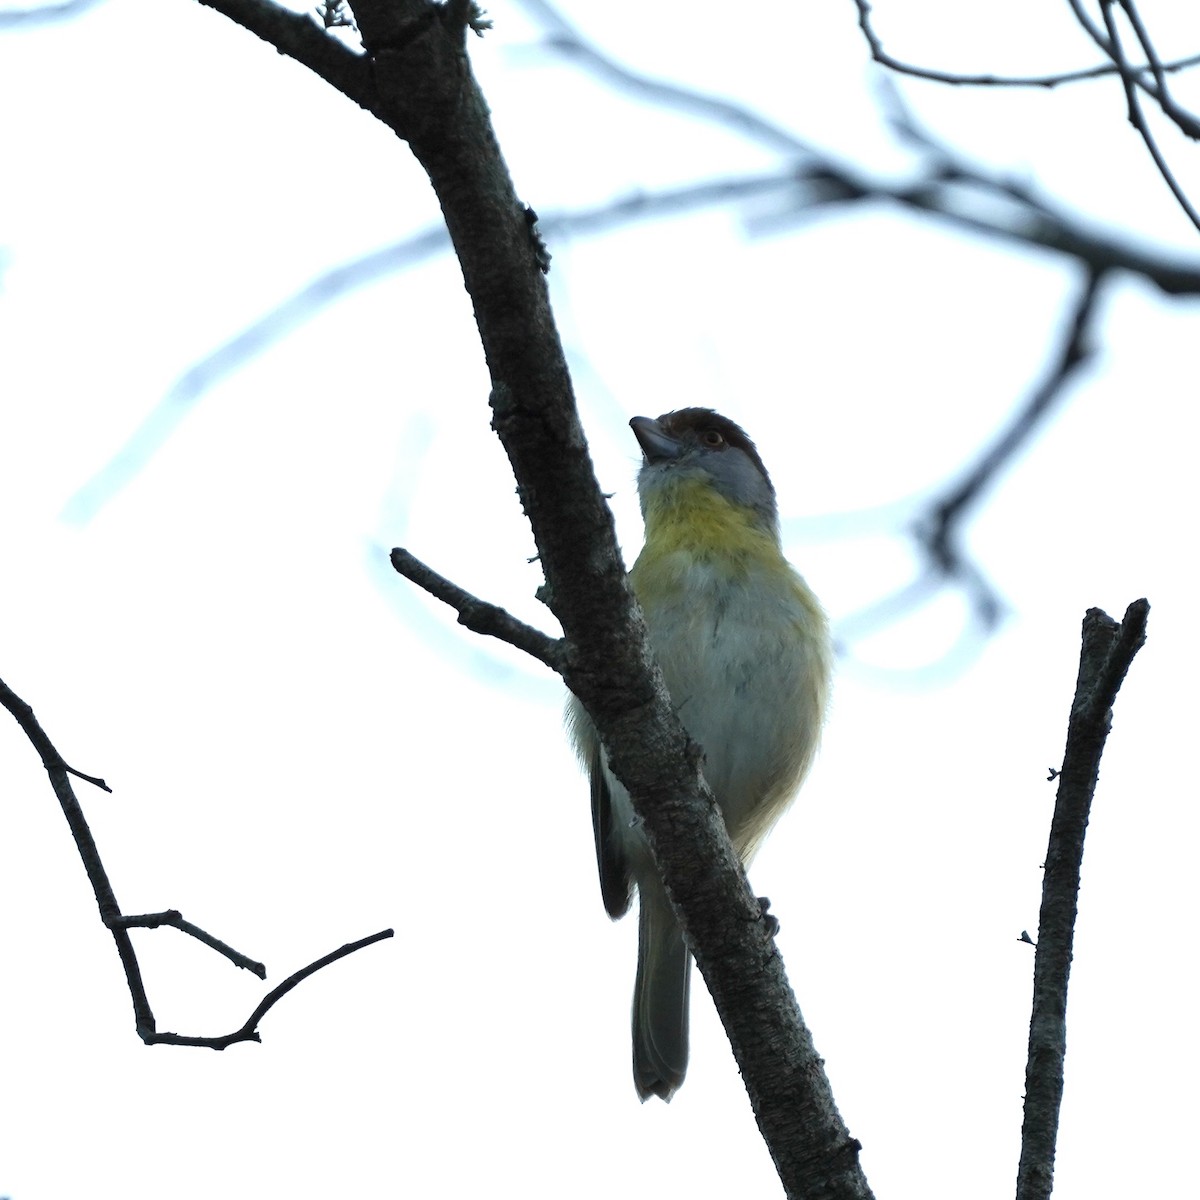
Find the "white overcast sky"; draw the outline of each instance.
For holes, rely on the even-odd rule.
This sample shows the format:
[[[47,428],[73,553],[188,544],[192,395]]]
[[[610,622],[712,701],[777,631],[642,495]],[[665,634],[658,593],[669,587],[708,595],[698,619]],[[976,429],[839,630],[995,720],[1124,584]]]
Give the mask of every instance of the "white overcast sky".
[[[156,408],[189,369],[326,270],[437,226],[437,203],[403,143],[320,81],[192,0],[110,0],[73,23],[0,32],[0,398],[0,675],[33,706],[67,760],[115,787],[80,792],[125,911],[173,908],[268,966],[271,983],[336,946],[391,924],[398,936],[318,974],[263,1021],[263,1044],[213,1051],[141,1046],[117,961],[37,758],[12,721],[0,719],[0,950],[5,963],[0,1195],[29,1200],[370,1196],[776,1197],[780,1192],[719,1025],[697,978],[691,1074],[673,1104],[638,1106],[629,1074],[628,1017],[636,929],[604,917],[594,875],[586,786],[561,737],[559,686],[537,665],[473,638],[389,571],[385,552],[400,543],[467,587],[552,630],[507,464],[487,424],[487,380],[456,263],[441,252],[327,306],[210,388],[180,420]],[[842,666],[819,767],[751,873],[782,921],[781,950],[877,1196],[1011,1196],[1017,1160],[1032,951],[1046,837],[1085,609],[1151,599],[1150,639],[1121,693],[1089,833],[1075,958],[1057,1198],[1182,1194],[1196,1125],[1194,679],[1196,330],[1200,309],[1123,278],[1107,291],[1094,360],[1036,444],[999,481],[969,529],[969,548],[1007,604],[997,635],[955,669],[921,672],[957,642],[964,606],[950,593],[855,648]],[[915,568],[904,527],[989,438],[1042,375],[1078,280],[1068,263],[977,241],[877,206],[817,217],[771,238],[748,236],[743,212],[722,209],[553,242],[552,292],[599,472],[631,555],[639,543],[630,416],[700,402],[735,416],[759,442],[789,520],[789,552],[838,621],[907,581]],[[882,126],[853,5],[649,6],[623,1],[564,9],[627,67],[736,99],[816,144],[896,178],[912,165]],[[497,0],[492,34],[469,45],[521,196],[546,216],[778,163],[772,152],[691,117],[652,110],[536,50],[539,28],[517,3]],[[1014,172],[1111,233],[1200,261],[1200,241],[1152,170],[1113,84],[989,94],[904,86],[927,126],[979,162]],[[879,2],[875,16],[895,53],[951,69],[1026,73],[1096,62],[1062,7]],[[240,1025],[265,987],[173,930],[137,936],[161,1029],[214,1034]],[[120,489],[83,514],[79,495],[155,411],[162,444]],[[1195,13],[1164,1],[1141,5],[1166,55],[1200,50]],[[1181,180],[1200,199],[1196,149],[1162,131]]]

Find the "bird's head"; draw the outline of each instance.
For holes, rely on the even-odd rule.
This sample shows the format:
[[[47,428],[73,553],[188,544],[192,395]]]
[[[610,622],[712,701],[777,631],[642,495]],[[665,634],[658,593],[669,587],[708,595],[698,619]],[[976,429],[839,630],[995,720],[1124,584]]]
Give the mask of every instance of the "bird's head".
[[[637,416],[629,422],[645,456],[638,478],[639,496],[649,539],[666,526],[699,527],[719,537],[731,535],[737,527],[769,536],[778,545],[778,514],[774,488],[755,446],[740,426],[710,409],[692,407],[667,413],[655,419]]]

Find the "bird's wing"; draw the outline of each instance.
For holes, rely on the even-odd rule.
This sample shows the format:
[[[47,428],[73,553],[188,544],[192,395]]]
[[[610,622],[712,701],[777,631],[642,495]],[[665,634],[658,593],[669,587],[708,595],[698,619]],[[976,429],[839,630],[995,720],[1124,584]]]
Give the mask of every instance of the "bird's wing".
[[[599,876],[603,901],[609,916],[615,920],[625,915],[631,904],[633,892],[633,880],[628,859],[621,842],[620,831],[616,828],[608,774],[604,766],[602,750],[596,738],[589,759],[592,816]]]

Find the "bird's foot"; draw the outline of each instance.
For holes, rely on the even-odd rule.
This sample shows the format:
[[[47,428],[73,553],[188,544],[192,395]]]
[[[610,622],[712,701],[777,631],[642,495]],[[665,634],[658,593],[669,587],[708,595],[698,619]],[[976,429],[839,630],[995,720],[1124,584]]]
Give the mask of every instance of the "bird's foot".
[[[762,918],[766,924],[767,933],[769,937],[774,938],[778,933],[780,929],[780,921],[773,915],[769,911],[771,903],[768,897],[756,897],[757,901],[759,905]]]

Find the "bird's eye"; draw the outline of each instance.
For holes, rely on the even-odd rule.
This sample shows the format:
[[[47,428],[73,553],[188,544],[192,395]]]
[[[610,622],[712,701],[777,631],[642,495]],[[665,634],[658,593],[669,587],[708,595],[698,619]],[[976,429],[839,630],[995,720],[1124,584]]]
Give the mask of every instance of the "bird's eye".
[[[714,429],[710,429],[703,432],[702,439],[705,445],[715,448],[724,445],[724,439],[721,433]]]

